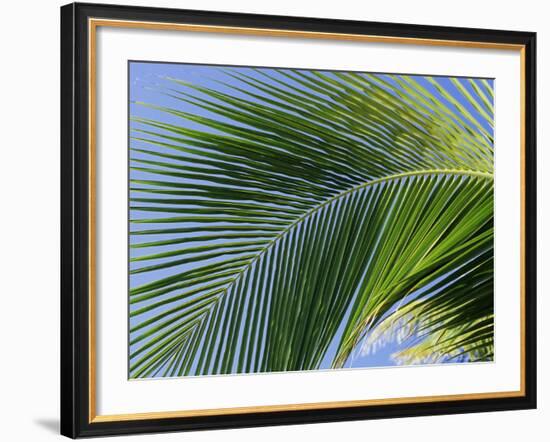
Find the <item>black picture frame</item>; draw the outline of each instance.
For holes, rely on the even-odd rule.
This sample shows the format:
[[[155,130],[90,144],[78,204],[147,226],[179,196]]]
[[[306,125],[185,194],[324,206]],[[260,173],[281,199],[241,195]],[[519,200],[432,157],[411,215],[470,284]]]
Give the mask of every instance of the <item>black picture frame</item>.
[[[536,408],[536,105],[536,33],[524,32],[337,20],[156,8],[74,3],[61,7],[61,434],[72,438],[137,433],[229,428],[433,415]],[[96,422],[90,420],[89,332],[90,328],[89,293],[89,197],[89,107],[88,92],[89,34],[88,19],[93,18],[187,24],[348,34],[522,45],[524,52],[525,101],[524,106],[524,166],[524,242],[525,246],[524,261],[524,392],[523,396],[347,407],[190,417],[174,417]]]

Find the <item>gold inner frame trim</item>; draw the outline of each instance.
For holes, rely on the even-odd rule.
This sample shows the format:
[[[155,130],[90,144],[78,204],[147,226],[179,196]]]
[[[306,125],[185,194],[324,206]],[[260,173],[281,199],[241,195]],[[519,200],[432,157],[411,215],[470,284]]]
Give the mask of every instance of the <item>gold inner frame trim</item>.
[[[89,408],[88,419],[91,423],[224,415],[237,415],[241,414],[357,407],[451,401],[508,398],[525,396],[525,270],[525,126],[525,45],[515,44],[401,37],[272,29],[137,21],[102,19],[89,18],[88,23],[88,49],[89,137],[89,275]],[[106,27],[195,32],[260,36],[322,39],[376,43],[399,44],[505,50],[518,51],[520,55],[520,166],[521,170],[520,197],[521,220],[520,232],[520,390],[514,391],[475,393],[360,400],[222,408],[102,415],[96,415],[96,286],[95,282],[96,266],[96,88],[96,42],[97,30],[99,26]]]

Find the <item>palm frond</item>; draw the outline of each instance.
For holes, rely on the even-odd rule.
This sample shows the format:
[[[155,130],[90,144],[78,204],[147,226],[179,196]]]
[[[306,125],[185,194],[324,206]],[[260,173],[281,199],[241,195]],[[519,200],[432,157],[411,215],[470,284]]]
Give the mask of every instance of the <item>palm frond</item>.
[[[466,356],[483,360],[492,358],[493,157],[491,88],[481,80],[446,79],[393,75],[271,69],[226,69],[227,80],[209,88],[174,79],[163,92],[173,105],[135,103],[158,117],[132,117],[131,160],[131,278],[144,277],[130,289],[130,377],[198,375],[317,369],[332,345],[336,349],[329,364],[341,368],[360,344],[393,323],[410,324],[418,341],[399,357],[404,361],[425,360],[426,355],[439,355],[437,360]]]

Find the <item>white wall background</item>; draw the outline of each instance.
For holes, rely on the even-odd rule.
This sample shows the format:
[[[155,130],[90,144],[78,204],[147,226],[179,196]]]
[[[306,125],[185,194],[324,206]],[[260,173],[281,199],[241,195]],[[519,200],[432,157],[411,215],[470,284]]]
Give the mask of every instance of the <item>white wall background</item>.
[[[46,441],[58,438],[59,298],[59,6],[65,2],[57,0],[27,0],[2,4],[0,88],[0,198],[0,361],[0,439],[8,441]],[[539,251],[539,410],[294,426],[128,437],[123,440],[190,441],[280,441],[384,440],[435,441],[493,440],[497,441],[544,440],[550,432],[550,391],[548,382],[550,321],[544,321],[544,313],[550,309],[550,302],[545,297],[548,284],[547,267],[550,244],[543,226],[550,222],[550,211],[545,191],[550,185],[550,174],[543,175],[544,166],[550,163],[546,146],[550,139],[545,127],[550,90],[548,86],[550,66],[547,56],[550,45],[549,14],[544,1],[466,0],[451,2],[420,0],[394,0],[371,2],[352,0],[324,1],[273,0],[268,2],[245,0],[148,0],[142,1],[118,0],[127,4],[333,18],[538,31]]]

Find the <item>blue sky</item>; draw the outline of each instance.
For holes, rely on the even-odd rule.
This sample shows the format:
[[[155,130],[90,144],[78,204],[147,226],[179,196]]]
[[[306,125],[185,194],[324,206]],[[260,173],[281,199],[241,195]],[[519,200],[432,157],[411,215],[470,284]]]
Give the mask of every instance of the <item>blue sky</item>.
[[[175,86],[167,78],[173,78],[187,82],[197,86],[203,86],[225,92],[232,91],[219,82],[232,82],[223,72],[224,67],[187,64],[179,64],[140,62],[129,62],[129,111],[131,116],[156,120],[180,125],[185,124],[192,129],[201,127],[196,123],[188,121],[184,123],[182,119],[167,114],[158,110],[136,104],[141,102],[168,107],[204,116],[212,116],[207,111],[175,99],[166,94]],[[363,356],[359,350],[353,359],[348,360],[345,367],[378,367],[396,365],[391,355],[402,348],[402,344],[390,340],[373,354]],[[130,275],[130,288],[137,287],[153,280],[187,270],[186,264],[175,268],[168,268],[151,272]],[[475,110],[455,89],[447,78],[438,78],[438,83],[452,94],[452,96],[475,115]],[[326,354],[320,369],[327,368],[335,349],[336,338]],[[149,173],[134,170],[130,170],[130,178],[136,180],[152,178]],[[154,214],[131,210],[130,219],[153,218]],[[152,314],[144,314],[130,320],[130,327],[145,320]],[[170,239],[170,235],[147,235],[147,241]],[[141,249],[130,249],[130,257],[136,257],[151,251]],[[437,96],[439,92],[425,80],[419,79],[418,81]],[[130,159],[147,159],[147,155],[131,150]],[[181,246],[174,245],[158,247],[155,252],[174,250]],[[133,148],[145,147],[145,143],[135,140],[130,143]],[[483,118],[477,119],[488,132],[493,131]],[[130,244],[143,242],[143,238],[131,235]],[[130,124],[131,129],[146,128],[135,121]],[[253,76],[256,74],[249,68],[238,68]],[[132,262],[129,269],[139,268],[143,264]],[[147,224],[148,229],[161,228],[163,225]],[[189,180],[188,185],[199,184],[201,182]],[[464,87],[471,89],[470,84],[463,82]],[[463,124],[473,128],[469,122],[464,120]],[[493,81],[489,79],[489,83],[493,88]],[[161,153],[164,148],[156,147]],[[130,226],[131,230],[135,229],[135,224]],[[439,95],[440,99],[445,101],[444,97]],[[136,195],[131,192],[131,197]]]

